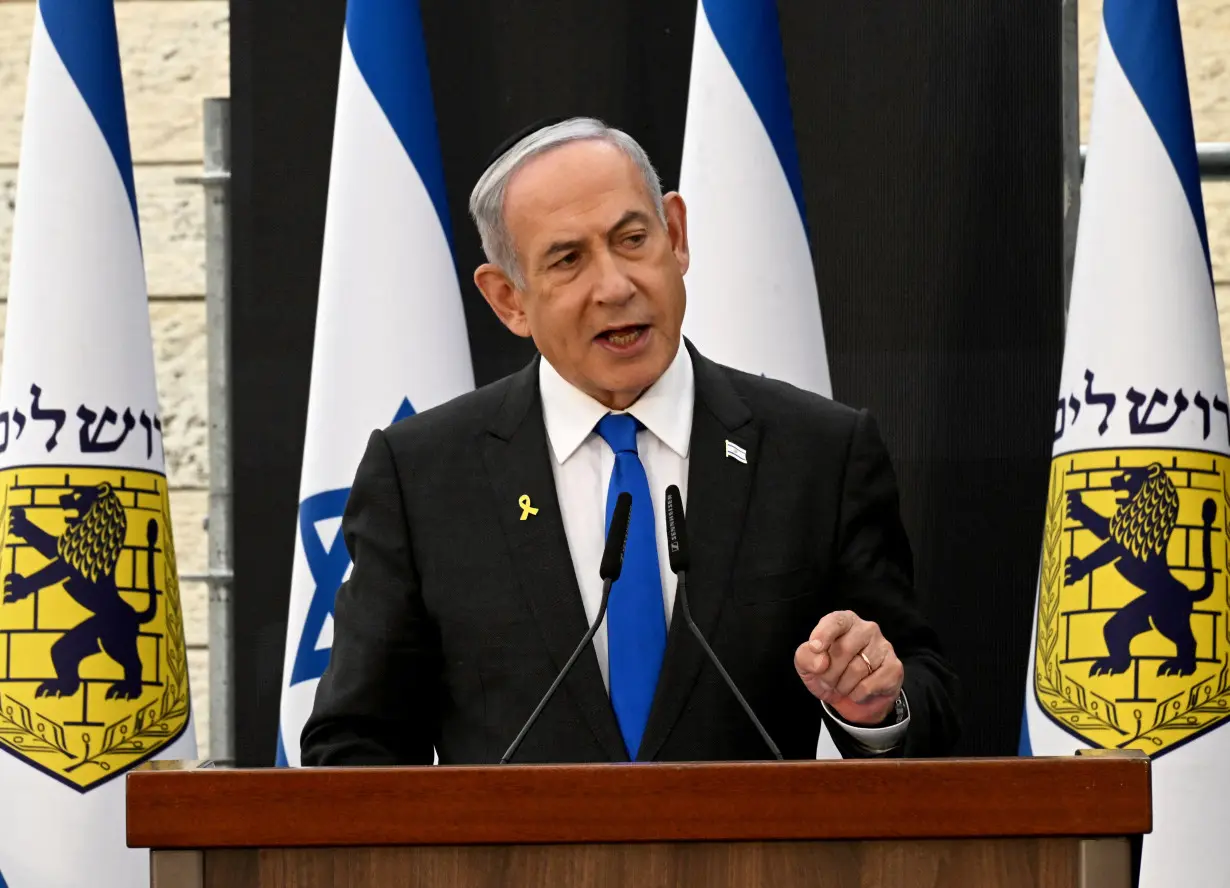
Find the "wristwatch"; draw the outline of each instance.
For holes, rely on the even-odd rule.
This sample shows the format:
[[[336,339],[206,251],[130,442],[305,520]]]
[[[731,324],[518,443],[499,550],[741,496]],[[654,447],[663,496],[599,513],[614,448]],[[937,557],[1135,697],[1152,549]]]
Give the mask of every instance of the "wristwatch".
[[[900,690],[894,702],[893,710],[878,727],[887,727],[899,724],[905,720],[908,716],[908,706],[903,691]]]

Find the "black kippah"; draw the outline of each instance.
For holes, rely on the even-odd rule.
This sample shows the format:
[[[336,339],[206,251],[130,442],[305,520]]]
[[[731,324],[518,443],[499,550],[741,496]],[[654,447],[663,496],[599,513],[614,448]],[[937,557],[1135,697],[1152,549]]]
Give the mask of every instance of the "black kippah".
[[[541,129],[561,123],[572,118],[566,116],[556,116],[540,119],[523,127],[503,140],[494,150],[487,159],[484,165],[484,170],[489,168],[504,154],[524,138]]]

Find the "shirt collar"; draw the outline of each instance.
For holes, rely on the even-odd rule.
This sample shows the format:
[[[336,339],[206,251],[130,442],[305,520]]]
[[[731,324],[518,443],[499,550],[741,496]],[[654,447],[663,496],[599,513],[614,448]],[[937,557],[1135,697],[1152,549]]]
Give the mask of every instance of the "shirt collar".
[[[695,394],[694,370],[688,350],[681,342],[675,357],[661,377],[626,411],[640,421],[644,427],[682,458],[688,458]],[[569,383],[543,358],[539,363],[539,381],[546,430],[556,462],[561,465],[581,446],[603,416],[612,411]]]

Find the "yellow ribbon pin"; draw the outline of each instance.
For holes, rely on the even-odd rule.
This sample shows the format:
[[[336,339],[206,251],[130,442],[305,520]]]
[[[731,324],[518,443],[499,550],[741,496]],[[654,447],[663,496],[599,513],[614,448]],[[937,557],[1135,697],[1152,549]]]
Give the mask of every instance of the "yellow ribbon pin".
[[[522,494],[518,500],[518,504],[522,510],[522,513],[519,520],[524,521],[530,516],[538,513],[539,509],[532,506],[528,494]]]

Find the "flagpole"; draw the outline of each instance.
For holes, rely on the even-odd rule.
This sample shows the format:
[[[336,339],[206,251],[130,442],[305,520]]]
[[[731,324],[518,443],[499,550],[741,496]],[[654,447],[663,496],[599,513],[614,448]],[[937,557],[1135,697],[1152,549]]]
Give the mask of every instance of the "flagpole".
[[[182,574],[181,580],[206,582],[208,589],[209,719],[209,757],[220,763],[234,762],[233,608],[232,603],[233,574],[232,559],[233,539],[230,336],[230,300],[231,294],[229,193],[230,173],[230,98],[208,98],[203,101],[204,151],[203,175],[177,178],[176,183],[203,186],[205,199],[205,304],[206,308],[209,495],[207,519],[208,557],[206,574]]]
[[[209,463],[208,550],[210,701],[209,754],[212,759],[230,762],[234,760],[234,723],[232,575],[232,523],[230,403],[230,345],[229,180],[216,174],[230,171],[230,115],[228,98],[204,100],[204,171],[209,181],[205,182],[206,264],[206,311],[208,367]]]
[[[1201,179],[1205,181],[1223,181],[1230,180],[1230,142],[1203,142],[1196,145],[1198,168]],[[1081,145],[1080,150],[1080,160],[1082,171],[1084,165],[1087,149],[1087,145]]]

